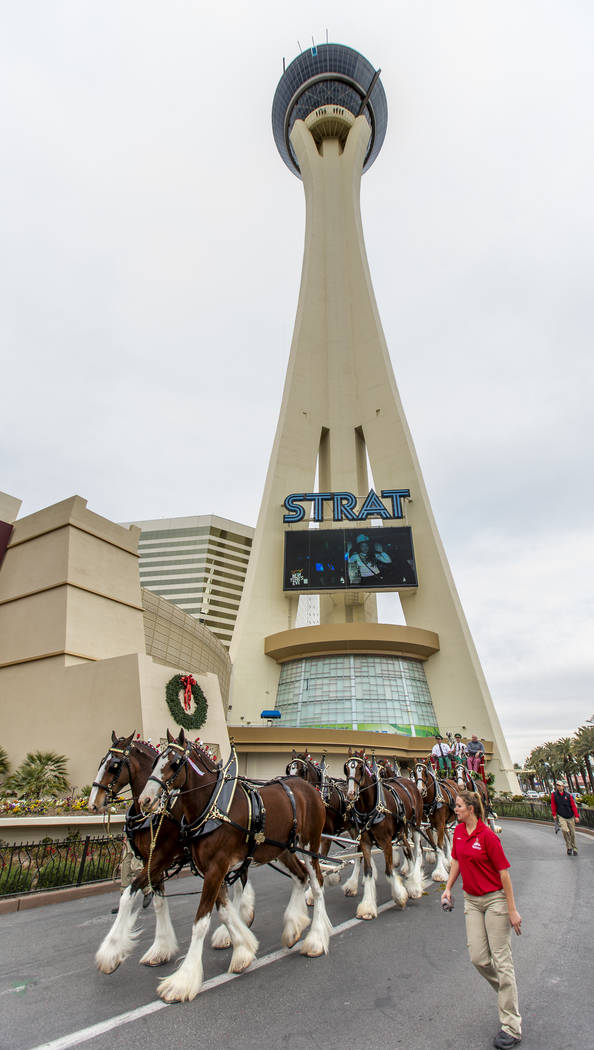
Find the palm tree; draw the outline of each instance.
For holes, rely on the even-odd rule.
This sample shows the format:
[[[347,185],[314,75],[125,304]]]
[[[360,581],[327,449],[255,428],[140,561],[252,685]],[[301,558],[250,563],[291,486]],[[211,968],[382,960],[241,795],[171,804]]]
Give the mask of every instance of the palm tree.
[[[542,757],[543,765],[546,769],[545,778],[547,782],[547,787],[553,790],[555,780],[562,776],[563,772],[563,761],[561,753],[556,742],[548,742],[542,745]]]
[[[17,770],[7,779],[4,785],[5,790],[22,797],[39,797],[43,795],[49,795],[54,797],[68,790],[67,769],[67,757],[53,752],[37,752],[28,754]]]
[[[567,780],[568,785],[571,791],[575,791],[577,787],[577,783],[573,784],[573,778],[577,772],[578,767],[573,754],[573,742],[570,737],[562,738],[555,742],[555,746],[557,749],[564,774]]]
[[[594,726],[584,725],[577,730],[572,743],[573,747],[573,751],[577,759],[582,759],[591,790],[594,794],[594,771],[593,767],[594,753]]]
[[[544,787],[548,787],[547,769],[544,752],[542,746],[536,746],[528,756],[525,762],[524,768],[529,769],[533,769]],[[532,787],[535,788],[534,780],[532,780]]]
[[[8,773],[9,769],[8,752],[0,745],[0,776],[4,776]]]

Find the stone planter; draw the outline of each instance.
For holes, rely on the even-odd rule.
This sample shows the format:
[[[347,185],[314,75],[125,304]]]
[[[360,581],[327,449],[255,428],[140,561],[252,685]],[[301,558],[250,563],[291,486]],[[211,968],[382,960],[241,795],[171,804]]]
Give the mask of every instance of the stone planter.
[[[119,834],[124,828],[125,813],[110,814],[108,826],[107,816],[96,815],[90,814],[66,814],[50,816],[38,816],[4,817],[0,818],[0,839],[7,844],[26,842],[40,842],[46,837],[61,841],[77,831],[82,839],[87,835],[96,836],[110,833]]]

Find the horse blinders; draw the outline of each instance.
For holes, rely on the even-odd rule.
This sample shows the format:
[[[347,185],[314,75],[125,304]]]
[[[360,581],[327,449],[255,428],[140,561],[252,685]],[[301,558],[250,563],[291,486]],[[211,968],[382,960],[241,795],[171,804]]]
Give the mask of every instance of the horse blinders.
[[[92,787],[104,790],[106,794],[106,798],[105,802],[114,801],[117,794],[116,788],[121,774],[122,768],[127,768],[130,781],[131,779],[131,771],[129,762],[130,746],[122,749],[114,747],[110,748],[99,764],[99,770],[107,763],[110,755],[122,756],[115,759],[109,764],[104,777],[109,773],[113,774],[111,782],[107,785],[96,781],[92,781]]]
[[[175,781],[180,773],[186,769],[189,759],[189,755],[193,745],[185,748],[174,742],[170,742],[162,753],[157,756],[153,765],[153,770],[161,759],[164,759],[170,751],[179,752],[179,755],[169,760],[169,765],[171,769],[171,775],[166,779],[162,779],[151,773],[147,779],[146,784],[152,781],[158,784],[162,791],[169,797],[170,790],[173,786]]]

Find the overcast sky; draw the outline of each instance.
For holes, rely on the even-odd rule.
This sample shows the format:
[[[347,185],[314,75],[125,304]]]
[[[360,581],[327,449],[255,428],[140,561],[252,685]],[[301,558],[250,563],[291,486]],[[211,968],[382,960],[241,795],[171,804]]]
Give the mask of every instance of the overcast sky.
[[[3,5],[0,51],[1,246],[0,329],[2,408],[0,489],[23,498],[23,515],[78,493],[94,511],[116,521],[212,513],[255,525],[276,424],[298,296],[304,229],[304,191],[279,158],[271,134],[270,109],[282,66],[314,40],[348,43],[381,68],[390,113],[385,144],[362,184],[362,210],[369,262],[393,365],[446,551],[513,757],[521,761],[532,745],[571,733],[594,712],[593,294],[594,196],[594,6],[579,0],[408,0],[275,3],[40,1]]]

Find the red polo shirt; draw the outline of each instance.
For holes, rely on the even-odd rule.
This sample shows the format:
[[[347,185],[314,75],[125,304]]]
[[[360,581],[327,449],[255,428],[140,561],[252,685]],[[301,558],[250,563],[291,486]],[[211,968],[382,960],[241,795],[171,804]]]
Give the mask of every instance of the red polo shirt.
[[[452,856],[459,864],[464,892],[475,896],[479,896],[502,889],[499,871],[510,867],[501,845],[499,837],[480,820],[473,832],[469,836],[464,823],[458,823],[454,831]]]

